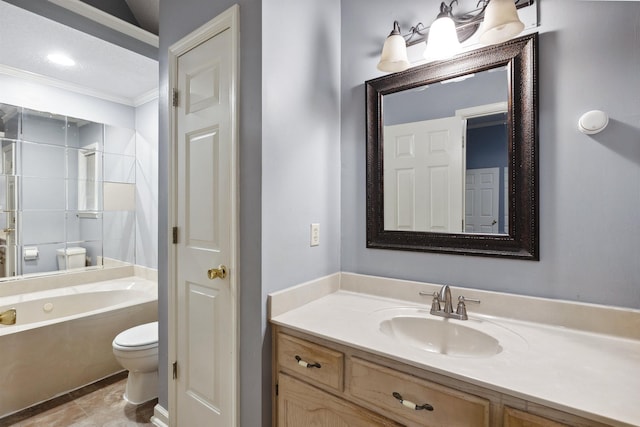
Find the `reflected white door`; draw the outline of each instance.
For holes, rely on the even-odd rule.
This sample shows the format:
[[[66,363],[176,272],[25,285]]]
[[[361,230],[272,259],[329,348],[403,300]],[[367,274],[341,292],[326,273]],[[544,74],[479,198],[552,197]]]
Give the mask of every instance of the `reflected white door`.
[[[503,187],[504,209],[504,225],[503,230],[505,234],[509,234],[509,182],[508,167],[503,167],[503,174],[504,177],[503,182]]]
[[[465,232],[470,233],[494,234],[499,232],[499,168],[495,168],[488,168],[470,169],[466,171],[465,200]]]
[[[445,232],[462,232],[464,156],[462,138],[462,120],[457,117],[446,118],[388,126],[384,126],[384,230],[403,230]]]
[[[235,174],[235,136],[234,105],[235,101],[234,76],[234,36],[232,30],[228,28],[177,57],[177,87],[180,99],[175,110],[176,146],[176,214],[179,233],[176,248],[176,273],[175,296],[176,300],[175,351],[177,362],[175,426],[233,426],[237,424],[237,291],[236,259],[234,254],[236,245]],[[213,278],[207,273],[216,269],[221,273],[225,266],[226,273]]]
[[[4,258],[0,264],[0,277],[11,277],[18,274],[17,267],[17,260],[16,233],[17,229],[16,224],[16,197],[17,193],[15,173],[15,143],[11,143],[2,147],[2,171],[0,171],[5,177],[4,200],[0,201],[3,205],[2,209],[6,212],[6,218],[4,227],[0,233],[4,246],[0,251],[4,252],[0,257]]]

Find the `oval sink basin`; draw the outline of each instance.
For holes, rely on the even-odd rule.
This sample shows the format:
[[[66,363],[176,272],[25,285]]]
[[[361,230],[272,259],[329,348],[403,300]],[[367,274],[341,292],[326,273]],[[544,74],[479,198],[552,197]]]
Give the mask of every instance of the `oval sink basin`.
[[[441,318],[435,319],[412,316],[396,316],[380,322],[380,331],[385,334],[409,345],[427,351],[457,357],[489,357],[499,353],[503,350],[497,339],[481,331],[465,326],[456,321]]]

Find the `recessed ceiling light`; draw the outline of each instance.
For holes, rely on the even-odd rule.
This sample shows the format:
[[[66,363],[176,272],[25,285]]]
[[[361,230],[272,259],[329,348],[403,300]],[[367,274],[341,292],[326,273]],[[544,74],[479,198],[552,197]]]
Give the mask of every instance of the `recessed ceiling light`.
[[[53,53],[46,56],[49,61],[58,65],[67,66],[73,66],[75,65],[75,61],[68,56],[61,53]]]

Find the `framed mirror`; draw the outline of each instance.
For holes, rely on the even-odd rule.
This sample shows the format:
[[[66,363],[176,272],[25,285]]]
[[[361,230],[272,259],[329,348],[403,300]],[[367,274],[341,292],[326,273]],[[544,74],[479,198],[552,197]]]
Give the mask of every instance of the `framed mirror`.
[[[452,59],[428,64],[366,82],[367,146],[367,248],[375,248],[503,257],[538,260],[537,93],[536,51],[537,33],[463,54]]]

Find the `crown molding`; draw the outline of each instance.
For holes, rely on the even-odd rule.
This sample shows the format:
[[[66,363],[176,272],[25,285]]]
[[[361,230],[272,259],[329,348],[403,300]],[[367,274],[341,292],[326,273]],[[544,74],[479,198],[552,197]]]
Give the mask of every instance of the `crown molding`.
[[[149,91],[133,99],[133,105],[134,107],[138,107],[151,101],[159,98],[159,92],[157,88]]]
[[[102,25],[152,46],[158,49],[159,45],[159,37],[154,34],[134,25],[113,16],[96,8],[78,0],[48,0],[49,2]]]
[[[0,74],[2,74],[18,78],[40,84],[45,85],[96,98],[129,106],[135,107],[137,99],[146,99],[152,91],[135,99],[113,95],[87,87],[45,76],[35,73],[11,67],[6,65],[0,64]],[[156,94],[157,97],[157,90],[155,90]]]

